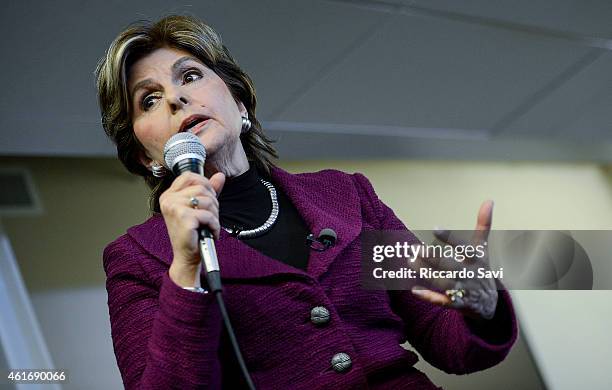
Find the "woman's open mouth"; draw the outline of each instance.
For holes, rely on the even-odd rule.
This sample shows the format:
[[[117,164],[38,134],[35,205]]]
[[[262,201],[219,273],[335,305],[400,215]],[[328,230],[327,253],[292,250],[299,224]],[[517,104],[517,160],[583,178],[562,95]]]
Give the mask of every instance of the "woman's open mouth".
[[[202,115],[194,115],[184,120],[179,131],[180,132],[189,132],[195,135],[197,135],[206,124],[210,118]]]
[[[206,119],[202,121],[197,123],[191,127],[186,129],[185,131],[187,131],[195,135],[198,135],[203,127],[208,123],[209,119]]]

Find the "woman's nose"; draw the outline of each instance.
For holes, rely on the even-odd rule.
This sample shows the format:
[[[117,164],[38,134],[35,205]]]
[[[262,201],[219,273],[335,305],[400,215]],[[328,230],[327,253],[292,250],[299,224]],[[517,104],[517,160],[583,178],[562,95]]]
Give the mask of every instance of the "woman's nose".
[[[189,105],[190,101],[190,99],[184,95],[176,95],[176,96],[169,99],[168,100],[170,107],[170,108],[173,113],[177,111],[185,106]]]

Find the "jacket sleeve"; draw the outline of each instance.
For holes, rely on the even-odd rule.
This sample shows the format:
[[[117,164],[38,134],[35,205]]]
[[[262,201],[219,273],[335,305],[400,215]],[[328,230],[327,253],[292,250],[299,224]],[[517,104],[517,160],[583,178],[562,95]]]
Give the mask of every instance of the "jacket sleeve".
[[[500,284],[499,299],[494,317],[490,320],[472,320],[456,310],[431,304],[420,299],[407,290],[389,290],[392,309],[404,322],[407,340],[430,364],[448,373],[465,374],[489,368],[504,360],[517,338],[518,326],[509,293]],[[363,174],[355,173],[354,178],[361,198],[363,217],[372,220],[372,224],[382,230],[407,230],[406,226],[400,221],[390,208],[378,198],[371,184]]]
[[[222,325],[219,309],[212,294],[201,294],[182,289],[170,279],[167,272],[162,277],[161,288],[157,288],[143,270],[139,262],[149,256],[127,236],[123,236],[106,247],[103,255],[104,267],[107,277],[106,284],[113,345],[119,369],[126,389],[171,389],[220,388],[221,375],[218,349]]]

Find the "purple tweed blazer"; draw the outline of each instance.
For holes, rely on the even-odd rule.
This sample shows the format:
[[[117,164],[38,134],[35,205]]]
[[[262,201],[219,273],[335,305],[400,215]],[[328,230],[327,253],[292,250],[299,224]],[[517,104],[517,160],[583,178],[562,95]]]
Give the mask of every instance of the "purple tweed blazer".
[[[492,367],[505,358],[517,337],[517,325],[509,293],[501,290],[496,315],[485,326],[472,324],[458,311],[435,306],[420,300],[407,291],[364,290],[360,283],[360,232],[367,229],[402,230],[407,229],[390,209],[380,201],[365,176],[329,170],[314,173],[292,174],[275,167],[272,171],[273,182],[288,195],[310,230],[316,234],[323,228],[332,228],[338,235],[336,245],[325,252],[311,251],[307,273],[266,256],[223,231],[217,244],[226,304],[246,363],[257,389],[439,389],[414,367],[418,354],[399,345],[407,341],[431,364],[449,373],[464,374]],[[156,214],[143,224],[130,228],[127,233],[108,245],[103,256],[114,350],[125,387],[129,389],[240,389],[240,375],[225,333],[217,304],[212,294],[200,294],[181,289],[169,279],[168,271],[172,258],[172,251],[163,216]],[[340,373],[333,370],[329,360],[340,351],[349,354],[353,367]],[[322,326],[310,322],[311,308],[324,305],[331,314],[331,320]]]

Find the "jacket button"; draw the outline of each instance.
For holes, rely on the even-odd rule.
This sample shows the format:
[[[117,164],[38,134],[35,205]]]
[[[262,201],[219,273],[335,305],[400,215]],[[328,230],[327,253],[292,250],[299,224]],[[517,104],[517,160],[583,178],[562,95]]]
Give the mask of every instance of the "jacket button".
[[[334,355],[331,360],[331,364],[334,370],[339,373],[344,372],[349,370],[352,364],[351,358],[350,358],[348,354],[344,353],[341,352]]]
[[[311,322],[317,325],[327,324],[330,320],[330,315],[329,310],[322,306],[317,306],[312,309],[310,315]]]

